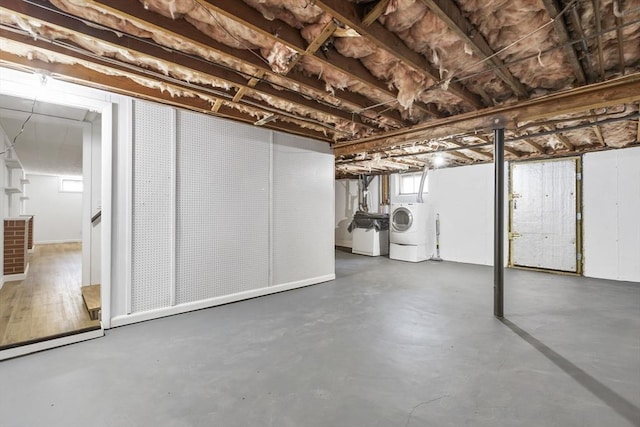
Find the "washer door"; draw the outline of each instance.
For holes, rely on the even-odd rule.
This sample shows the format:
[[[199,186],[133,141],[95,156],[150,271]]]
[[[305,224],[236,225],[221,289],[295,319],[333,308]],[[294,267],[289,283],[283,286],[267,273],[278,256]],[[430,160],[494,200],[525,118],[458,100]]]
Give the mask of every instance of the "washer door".
[[[413,216],[410,210],[404,207],[399,207],[393,212],[392,219],[392,226],[395,231],[402,232],[407,231],[411,227],[413,220]]]

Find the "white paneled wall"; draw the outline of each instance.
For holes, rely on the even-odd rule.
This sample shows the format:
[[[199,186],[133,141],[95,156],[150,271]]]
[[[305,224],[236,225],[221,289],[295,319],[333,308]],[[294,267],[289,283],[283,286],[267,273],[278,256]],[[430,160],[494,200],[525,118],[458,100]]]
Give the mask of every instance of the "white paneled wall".
[[[494,169],[493,163],[436,170],[429,173],[429,192],[425,200],[430,206],[433,222],[437,212],[440,217],[440,242],[441,256],[444,260],[477,264],[493,265],[493,203],[494,199],[493,180]],[[435,234],[435,226],[430,226],[429,230]]]
[[[632,281],[640,281],[640,206],[640,147],[618,150],[585,154],[583,158],[583,174],[584,237],[585,275],[592,277]]]
[[[273,285],[306,283],[312,278],[330,279],[334,272],[334,236],[333,231],[334,201],[334,157],[329,147],[314,141],[280,133],[274,133],[273,158]]]
[[[170,303],[170,290],[174,279],[171,267],[173,255],[173,218],[174,202],[173,198],[175,134],[175,110],[160,105],[135,101],[133,113],[133,191],[131,307],[132,313],[167,307]]]
[[[276,133],[265,129],[135,100],[133,114],[133,132],[131,263],[130,285],[113,291],[117,298],[130,299],[130,303],[114,302],[113,322],[115,326],[220,304],[334,279],[333,202],[333,156],[327,143]]]
[[[178,115],[178,148],[176,256],[177,291],[177,304],[185,303],[242,292],[266,286],[269,280],[269,261],[270,131],[257,127],[242,126],[228,121],[211,118],[206,118],[199,114],[180,111]]]

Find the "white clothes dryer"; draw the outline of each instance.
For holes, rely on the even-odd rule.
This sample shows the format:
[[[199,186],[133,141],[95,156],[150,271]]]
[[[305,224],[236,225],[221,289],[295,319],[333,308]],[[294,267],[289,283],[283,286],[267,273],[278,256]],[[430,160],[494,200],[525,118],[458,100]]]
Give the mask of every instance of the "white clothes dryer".
[[[390,259],[413,262],[419,262],[428,259],[428,212],[426,203],[393,203],[391,207],[390,230],[390,248],[389,255]]]
[[[427,205],[423,203],[395,203],[391,205],[390,232],[390,243],[409,245],[423,245],[427,243]]]

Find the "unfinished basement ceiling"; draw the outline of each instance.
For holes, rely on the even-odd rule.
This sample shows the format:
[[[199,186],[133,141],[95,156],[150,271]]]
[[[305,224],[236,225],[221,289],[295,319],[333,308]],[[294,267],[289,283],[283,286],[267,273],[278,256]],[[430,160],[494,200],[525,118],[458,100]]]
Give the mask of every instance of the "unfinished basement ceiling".
[[[5,0],[0,8],[0,65],[30,70],[46,69],[56,77],[333,143],[337,177],[411,170],[432,165],[437,151],[448,166],[493,161],[491,139],[496,119],[506,128],[507,160],[548,157],[637,145],[640,131],[640,0],[289,0],[92,0]]]
[[[10,141],[14,142],[14,149],[23,166],[25,172],[32,174],[57,175],[64,176],[82,176],[82,161],[83,127],[87,121],[95,119],[96,114],[83,109],[58,105],[35,100],[5,95],[0,95],[0,126]]]

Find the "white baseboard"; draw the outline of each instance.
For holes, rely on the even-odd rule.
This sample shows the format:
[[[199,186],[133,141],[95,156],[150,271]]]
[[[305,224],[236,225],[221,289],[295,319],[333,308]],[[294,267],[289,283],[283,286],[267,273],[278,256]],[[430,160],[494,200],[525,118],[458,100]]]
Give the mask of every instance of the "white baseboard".
[[[257,289],[188,303],[180,304],[175,306],[127,315],[115,316],[111,321],[111,328],[173,315],[207,308],[248,299],[303,287],[333,280],[335,279],[335,274],[331,274],[322,276]]]
[[[76,343],[104,336],[104,329],[97,329],[97,330],[80,333],[44,341],[15,347],[0,351],[0,361],[9,359],[54,348]]]
[[[40,241],[34,242],[34,248],[36,246],[35,245],[44,244],[53,244],[74,243],[82,243],[82,239],[65,239],[61,240],[52,240]]]
[[[352,240],[336,240],[335,242],[335,246],[343,247],[352,248]]]
[[[3,278],[3,283],[5,282],[18,281],[25,280],[27,276],[29,269],[30,265],[28,262],[24,272],[22,273],[8,275],[4,275]]]

